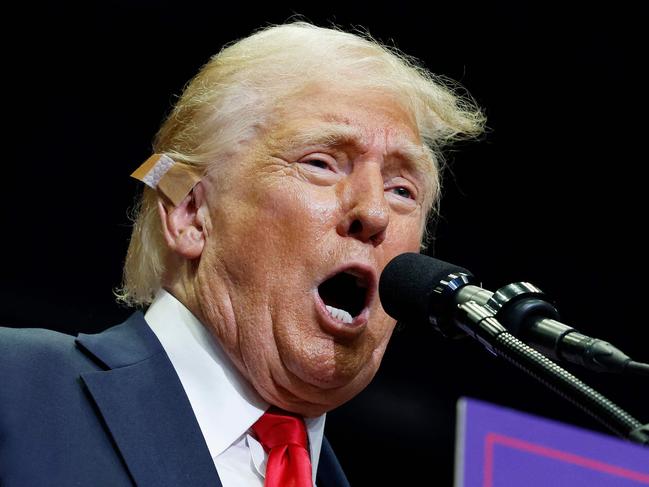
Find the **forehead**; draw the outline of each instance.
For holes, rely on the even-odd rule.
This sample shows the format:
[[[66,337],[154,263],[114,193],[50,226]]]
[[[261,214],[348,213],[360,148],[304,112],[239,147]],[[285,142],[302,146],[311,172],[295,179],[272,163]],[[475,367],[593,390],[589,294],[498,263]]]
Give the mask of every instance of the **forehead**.
[[[349,134],[354,128],[357,135],[367,137],[379,131],[397,137],[407,138],[419,144],[419,135],[413,115],[393,95],[375,91],[337,87],[310,86],[304,89],[298,94],[292,96],[279,105],[276,129],[295,129],[294,125],[304,123],[305,119],[314,124],[318,123],[347,128]]]
[[[309,146],[320,146],[333,147],[346,146],[355,148],[359,152],[367,152],[374,145],[383,148],[387,156],[393,156],[405,162],[416,170],[429,175],[435,174],[435,166],[429,152],[422,144],[414,117],[394,96],[384,93],[374,93],[361,90],[339,90],[322,88],[308,90],[284,102],[275,113],[274,122],[269,129],[267,141],[275,150],[288,151]]]

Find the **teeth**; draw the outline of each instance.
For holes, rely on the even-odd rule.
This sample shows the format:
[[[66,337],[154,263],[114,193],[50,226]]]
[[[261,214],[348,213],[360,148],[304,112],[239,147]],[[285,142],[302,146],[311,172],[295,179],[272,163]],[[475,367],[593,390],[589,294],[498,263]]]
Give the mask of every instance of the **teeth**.
[[[326,305],[326,307],[330,314],[335,318],[347,324],[352,323],[353,319],[349,312],[341,309]]]

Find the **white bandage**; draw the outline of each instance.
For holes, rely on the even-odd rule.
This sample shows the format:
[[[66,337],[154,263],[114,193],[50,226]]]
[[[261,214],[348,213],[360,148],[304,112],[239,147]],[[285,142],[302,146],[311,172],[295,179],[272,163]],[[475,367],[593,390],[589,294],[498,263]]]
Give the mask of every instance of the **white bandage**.
[[[140,180],[145,184],[154,189],[157,189],[159,183],[162,178],[169,170],[174,165],[175,161],[166,155],[165,154],[161,154],[153,166],[144,177]]]

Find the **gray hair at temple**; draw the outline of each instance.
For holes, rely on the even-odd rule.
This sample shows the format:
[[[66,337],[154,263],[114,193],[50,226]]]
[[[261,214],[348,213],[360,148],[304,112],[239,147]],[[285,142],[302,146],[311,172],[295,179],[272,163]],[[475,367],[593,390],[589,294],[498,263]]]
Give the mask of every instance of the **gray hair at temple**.
[[[436,212],[439,199],[440,178],[443,148],[460,139],[475,137],[482,133],[485,119],[482,112],[460,86],[447,79],[434,75],[397,50],[379,43],[366,34],[355,34],[335,29],[317,27],[304,21],[265,28],[224,48],[208,62],[190,82],[160,129],[154,141],[154,152],[167,154],[176,161],[193,167],[203,174],[209,169],[218,171],[218,166],[232,160],[233,156],[268,126],[276,109],[290,101],[291,97],[318,81],[343,88],[357,88],[388,93],[398,98],[413,115],[419,130],[419,134],[431,159],[431,196],[428,209]],[[158,194],[147,186],[139,204],[124,268],[124,283],[117,295],[119,300],[132,305],[147,305],[161,286],[168,250],[163,237],[157,206]]]

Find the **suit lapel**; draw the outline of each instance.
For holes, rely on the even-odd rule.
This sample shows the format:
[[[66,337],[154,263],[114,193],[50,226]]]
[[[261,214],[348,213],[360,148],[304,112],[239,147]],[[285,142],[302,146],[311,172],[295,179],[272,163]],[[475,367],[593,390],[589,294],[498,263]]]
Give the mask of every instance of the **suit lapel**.
[[[221,486],[220,482],[206,444],[183,388],[171,363],[159,342],[144,320],[142,313],[136,313],[123,324],[98,335],[78,335],[77,344],[108,370],[86,373],[81,376],[100,413],[136,484],[142,486]]]
[[[347,479],[335,455],[331,446],[326,437],[324,437],[318,466],[316,482],[318,487],[350,487]]]

